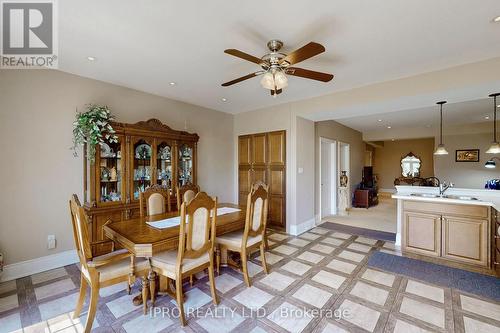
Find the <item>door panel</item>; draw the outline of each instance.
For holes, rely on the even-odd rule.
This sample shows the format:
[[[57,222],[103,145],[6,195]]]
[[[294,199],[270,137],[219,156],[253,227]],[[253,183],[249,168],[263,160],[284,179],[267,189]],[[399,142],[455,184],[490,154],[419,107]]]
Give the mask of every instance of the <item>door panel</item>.
[[[251,136],[243,136],[239,138],[239,165],[241,166],[246,165],[250,165],[251,163]]]
[[[256,183],[256,182],[260,181],[267,184],[267,171],[265,167],[258,167],[260,168],[254,167],[252,174],[252,184]]]
[[[269,184],[270,188],[270,192],[275,195],[284,195],[285,174],[284,170],[271,170],[270,173],[270,180]]]
[[[284,210],[284,201],[282,197],[275,197],[271,196],[269,200],[269,218],[271,225],[272,225],[276,226],[285,228],[285,223],[283,214]]]
[[[487,229],[488,221],[486,220],[443,216],[443,257],[449,258],[467,263],[479,264],[485,266],[488,264],[487,255],[488,248],[487,245]]]
[[[251,183],[251,170],[249,169],[240,169],[239,172],[239,191],[242,192],[248,192],[250,191]]]
[[[278,132],[263,133],[241,136],[240,135],[238,143],[239,169],[239,204],[246,205],[247,196],[254,182],[261,181],[269,185],[269,204],[268,219],[269,225],[276,226],[281,228],[285,228],[285,194],[286,170],[285,131],[276,131]]]
[[[281,131],[277,132],[272,132],[268,134],[269,148],[269,163],[272,165],[285,165],[285,132]]]
[[[266,135],[265,133],[263,134],[252,135],[252,143],[253,141],[252,147],[253,153],[252,164],[255,166],[265,166],[266,162]]]
[[[434,256],[440,256],[441,250],[441,218],[439,215],[408,212],[405,213],[404,238],[404,242],[403,246],[405,251]]]

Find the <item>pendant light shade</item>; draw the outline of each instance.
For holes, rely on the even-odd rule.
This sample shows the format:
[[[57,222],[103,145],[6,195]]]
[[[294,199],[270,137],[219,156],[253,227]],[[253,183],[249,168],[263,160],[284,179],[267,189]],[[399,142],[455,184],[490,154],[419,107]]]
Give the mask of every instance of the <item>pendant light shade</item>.
[[[448,153],[443,143],[443,104],[447,103],[445,102],[447,101],[441,101],[436,103],[436,104],[440,105],[440,142],[436,149],[434,153],[434,155],[448,155]]]
[[[500,152],[500,145],[498,141],[497,142],[496,131],[497,131],[496,127],[496,123],[497,117],[496,118],[497,112],[497,96],[500,96],[500,93],[497,93],[489,95],[489,97],[493,97],[494,105],[493,127],[493,140],[492,144],[486,152],[486,153],[491,154],[499,154]]]
[[[491,159],[486,162],[485,165],[486,168],[490,168],[491,169],[496,168],[496,164],[495,159],[498,159],[495,157]]]

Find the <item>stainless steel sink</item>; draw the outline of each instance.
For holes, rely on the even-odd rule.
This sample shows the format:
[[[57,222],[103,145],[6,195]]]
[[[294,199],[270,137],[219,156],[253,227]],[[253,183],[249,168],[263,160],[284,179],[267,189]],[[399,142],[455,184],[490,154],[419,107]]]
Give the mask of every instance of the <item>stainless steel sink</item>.
[[[436,194],[422,193],[411,193],[413,194],[409,194],[412,196],[428,198],[437,198],[440,196]]]
[[[465,200],[469,201],[480,200],[477,198],[468,196],[452,195],[444,195],[443,197],[448,199]]]

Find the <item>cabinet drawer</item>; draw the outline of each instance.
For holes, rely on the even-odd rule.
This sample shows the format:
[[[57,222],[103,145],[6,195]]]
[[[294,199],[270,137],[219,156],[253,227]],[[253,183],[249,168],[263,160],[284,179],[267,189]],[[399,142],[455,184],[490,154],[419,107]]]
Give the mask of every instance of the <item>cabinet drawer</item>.
[[[489,215],[489,207],[485,206],[472,205],[462,204],[464,205],[456,204],[447,204],[430,202],[414,201],[404,201],[404,210],[418,211],[422,212],[439,213],[443,215],[452,215],[472,217],[486,219]]]

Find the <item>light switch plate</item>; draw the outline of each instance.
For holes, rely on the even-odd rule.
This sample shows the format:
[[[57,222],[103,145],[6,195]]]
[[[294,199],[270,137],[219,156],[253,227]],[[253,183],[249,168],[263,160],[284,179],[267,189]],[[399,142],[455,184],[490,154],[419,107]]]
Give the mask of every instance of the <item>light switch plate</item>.
[[[301,167],[298,168],[298,173],[301,174],[304,172],[304,169]]]
[[[56,247],[56,240],[55,235],[48,235],[47,242],[47,248],[50,249],[55,249]]]

